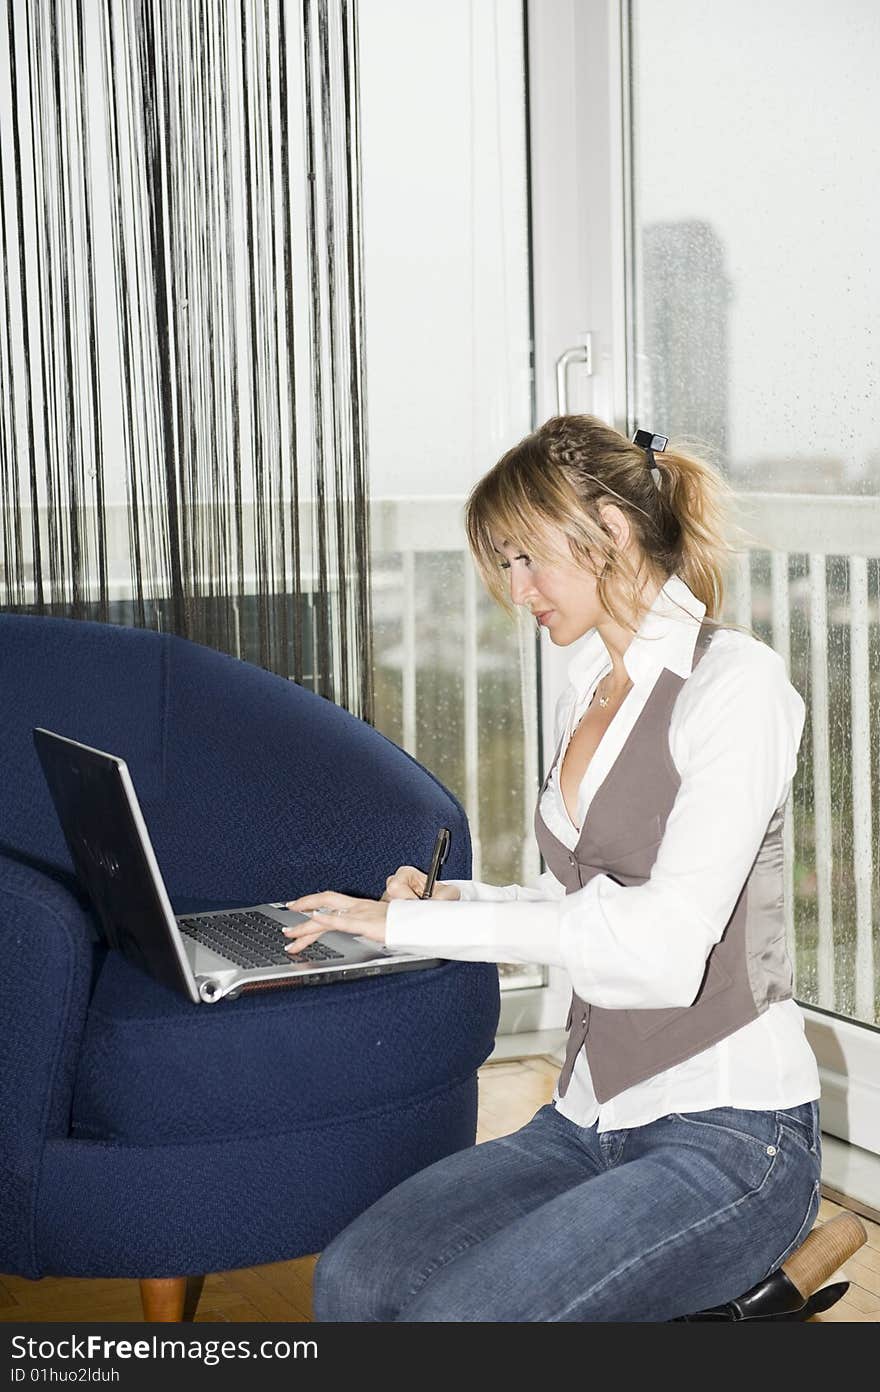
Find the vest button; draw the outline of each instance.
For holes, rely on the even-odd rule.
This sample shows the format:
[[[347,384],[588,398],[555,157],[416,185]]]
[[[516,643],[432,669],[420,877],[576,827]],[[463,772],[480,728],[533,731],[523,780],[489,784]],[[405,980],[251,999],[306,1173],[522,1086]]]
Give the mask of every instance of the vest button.
[[[569,854],[568,859],[569,859],[569,863],[573,866],[575,864],[575,860],[573,856]]]

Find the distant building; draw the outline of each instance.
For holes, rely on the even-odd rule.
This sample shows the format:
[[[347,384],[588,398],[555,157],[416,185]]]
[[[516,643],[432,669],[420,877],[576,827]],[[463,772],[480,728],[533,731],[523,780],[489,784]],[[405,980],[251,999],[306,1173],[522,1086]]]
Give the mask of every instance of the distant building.
[[[641,426],[706,446],[711,459],[725,470],[728,465],[729,306],[732,286],[725,273],[723,243],[709,223],[697,220],[646,225],[642,230],[642,335],[637,366],[639,406],[650,412],[650,419],[638,420]]]

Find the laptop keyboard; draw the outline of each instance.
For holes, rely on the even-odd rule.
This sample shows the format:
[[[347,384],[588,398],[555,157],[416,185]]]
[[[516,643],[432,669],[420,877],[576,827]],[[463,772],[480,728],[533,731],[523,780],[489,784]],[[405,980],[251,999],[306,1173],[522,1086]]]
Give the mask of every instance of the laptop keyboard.
[[[194,918],[179,918],[178,923],[181,929],[196,942],[217,952],[240,967],[261,967],[292,964],[299,961],[323,963],[342,958],[343,954],[317,941],[293,956],[284,951],[281,927],[277,921],[258,911],[232,911]]]

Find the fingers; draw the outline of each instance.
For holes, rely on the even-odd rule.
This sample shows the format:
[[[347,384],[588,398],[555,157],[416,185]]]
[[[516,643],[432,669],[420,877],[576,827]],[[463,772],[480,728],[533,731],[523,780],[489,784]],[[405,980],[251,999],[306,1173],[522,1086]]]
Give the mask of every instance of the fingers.
[[[420,898],[427,880],[426,874],[415,867],[409,866],[401,866],[393,874],[387,877],[385,891],[381,897],[388,900],[395,899],[407,899]]]
[[[322,934],[326,929],[320,930],[322,931],[305,933],[294,941],[285,946],[285,951],[292,956],[311,946]],[[283,929],[282,932],[286,935],[290,935],[297,930],[289,929]]]
[[[331,930],[357,932],[356,928],[348,925],[345,916],[348,910],[327,908],[323,910],[299,911],[306,912],[311,920],[310,924],[300,924],[283,927],[281,931],[288,938],[292,940],[285,949],[289,953],[294,954],[308,947],[326,932]]]
[[[287,908],[311,918],[311,924],[298,924],[282,928],[283,934],[292,940],[284,950],[293,956],[311,946],[325,932],[335,927],[340,929],[344,926],[339,917],[345,914],[349,905],[356,902],[349,897],[329,890],[318,894],[305,896],[286,903]]]
[[[316,894],[304,896],[286,903],[286,907],[291,910],[302,913],[306,913],[315,911],[338,910],[349,908],[359,902],[351,896],[331,891],[324,891]]]

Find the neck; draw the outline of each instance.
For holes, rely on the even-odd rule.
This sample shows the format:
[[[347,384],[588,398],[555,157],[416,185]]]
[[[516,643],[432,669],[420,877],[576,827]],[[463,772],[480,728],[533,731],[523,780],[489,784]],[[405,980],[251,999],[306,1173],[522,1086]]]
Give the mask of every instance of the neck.
[[[630,682],[624,661],[624,655],[634,636],[631,629],[620,624],[610,616],[596,626],[612,661],[612,671],[606,679],[606,692],[620,690]],[[647,579],[640,592],[641,609],[640,613],[630,615],[633,626],[638,627],[641,615],[651,608],[664,582],[660,580]]]

